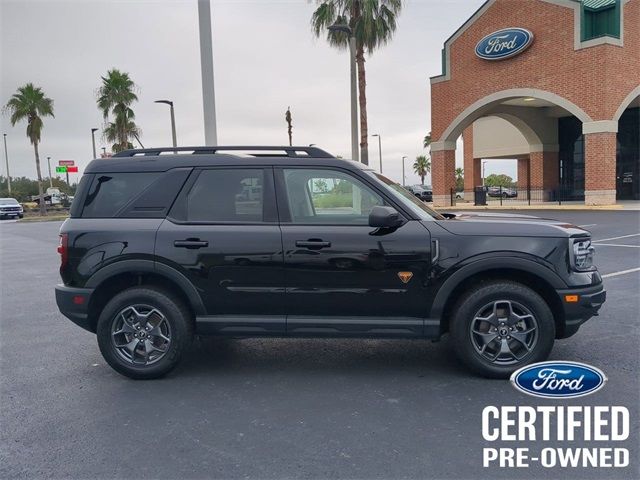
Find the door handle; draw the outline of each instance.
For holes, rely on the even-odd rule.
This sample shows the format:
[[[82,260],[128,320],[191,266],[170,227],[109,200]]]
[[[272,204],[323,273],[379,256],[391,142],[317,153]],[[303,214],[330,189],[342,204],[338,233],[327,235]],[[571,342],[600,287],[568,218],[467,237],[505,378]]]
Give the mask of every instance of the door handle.
[[[324,241],[320,240],[311,239],[306,241],[296,241],[295,245],[302,248],[317,249],[326,248],[331,246],[331,242]]]
[[[208,241],[204,241],[196,238],[189,238],[185,240],[178,240],[174,241],[174,246],[178,248],[197,249],[205,247],[208,247],[209,243]]]

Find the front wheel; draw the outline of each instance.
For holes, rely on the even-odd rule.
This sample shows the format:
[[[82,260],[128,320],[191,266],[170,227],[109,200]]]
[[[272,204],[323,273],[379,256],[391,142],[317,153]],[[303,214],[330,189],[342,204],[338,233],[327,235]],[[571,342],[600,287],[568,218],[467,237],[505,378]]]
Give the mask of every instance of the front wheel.
[[[97,329],[97,338],[100,350],[107,363],[115,370],[124,375],[136,379],[152,379],[165,375],[175,367],[190,344],[193,336],[193,323],[189,312],[184,305],[167,291],[153,287],[141,287],[130,288],[116,295],[107,303],[98,320]]]
[[[450,331],[456,353],[461,360],[473,370],[484,376],[494,378],[507,378],[516,370],[528,364],[545,360],[551,351],[555,337],[555,324],[552,312],[543,298],[531,289],[519,283],[508,281],[497,281],[470,290],[457,304],[451,318]]]

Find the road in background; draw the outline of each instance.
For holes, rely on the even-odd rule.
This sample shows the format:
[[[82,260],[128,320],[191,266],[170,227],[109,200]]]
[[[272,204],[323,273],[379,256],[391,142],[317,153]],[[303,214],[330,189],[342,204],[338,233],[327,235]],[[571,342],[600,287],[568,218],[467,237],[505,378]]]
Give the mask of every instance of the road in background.
[[[639,478],[639,419],[640,275],[636,272],[605,279],[609,297],[599,316],[589,321],[574,338],[557,341],[551,359],[582,361],[602,369],[610,378],[605,387],[594,395],[570,401],[546,401],[520,394],[504,380],[487,380],[473,376],[453,358],[446,340],[439,343],[413,340],[199,340],[183,363],[164,380],[134,381],[118,375],[104,363],[93,335],[78,328],[56,311],[53,287],[58,282],[57,223],[0,223],[0,478],[205,478],[544,478]],[[630,449],[632,466],[619,470],[572,469],[568,470],[482,468],[482,448],[490,445],[481,436],[481,410],[488,405],[549,405],[625,405],[631,410],[631,438],[623,445]],[[640,234],[639,218],[637,212],[544,212],[525,212],[587,226],[596,240],[627,236],[602,243],[622,246],[597,246],[596,262],[604,275],[640,266]],[[504,442],[497,446],[533,446]],[[562,445],[577,447],[580,441]]]

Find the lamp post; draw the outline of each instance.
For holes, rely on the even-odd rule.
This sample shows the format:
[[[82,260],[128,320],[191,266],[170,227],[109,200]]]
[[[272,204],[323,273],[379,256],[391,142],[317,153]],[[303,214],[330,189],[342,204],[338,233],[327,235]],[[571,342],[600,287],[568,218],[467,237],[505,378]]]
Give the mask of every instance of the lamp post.
[[[408,156],[403,156],[402,159],[402,185],[405,186],[405,160],[407,157]]]
[[[168,100],[157,100],[153,103],[165,104],[170,106],[171,127],[172,131],[172,137],[173,147],[177,147],[176,127],[175,124],[174,105],[172,101]]]
[[[11,193],[11,184],[9,166],[8,154],[7,145],[7,135],[5,132],[3,135],[4,142],[5,158],[6,165],[7,177],[8,192]]]
[[[53,188],[52,175],[50,161],[51,156],[47,156],[48,170],[49,175],[50,187]]]
[[[382,162],[381,143],[381,135],[379,134],[373,134],[372,137],[378,137],[379,149],[379,155],[380,169],[380,173],[382,173]]]
[[[93,157],[94,159],[97,158],[96,152],[95,137],[95,132],[99,129],[97,128],[91,128],[92,142]]]
[[[357,92],[356,57],[356,41],[352,29],[347,25],[335,24],[328,27],[328,30],[334,32],[341,32],[347,34],[349,39],[350,65],[350,79],[351,113],[351,140],[352,152],[351,156],[353,161],[360,161],[358,138],[358,121]]]

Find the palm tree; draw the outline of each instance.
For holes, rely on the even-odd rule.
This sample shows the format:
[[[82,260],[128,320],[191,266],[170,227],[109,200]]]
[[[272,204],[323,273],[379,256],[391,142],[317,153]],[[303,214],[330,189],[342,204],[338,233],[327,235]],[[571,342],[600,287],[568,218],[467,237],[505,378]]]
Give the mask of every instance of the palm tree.
[[[41,215],[46,215],[46,209],[43,192],[42,179],[38,146],[40,142],[43,125],[42,117],[50,116],[54,118],[53,107],[53,100],[47,97],[40,87],[36,87],[31,83],[27,83],[26,85],[19,87],[17,91],[10,99],[5,107],[5,111],[9,113],[11,125],[14,126],[19,122],[26,119],[27,123],[26,134],[34,148],[37,174],[40,212]]]
[[[105,121],[104,138],[109,142],[113,142],[112,151],[117,152],[133,147],[131,140],[140,135],[140,131],[134,121],[135,115],[130,107],[138,98],[135,92],[136,86],[127,73],[114,68],[108,71],[106,76],[102,77],[102,84],[97,93],[97,104],[103,115]],[[114,119],[112,123],[108,121],[111,113]]]
[[[365,50],[370,55],[378,48],[389,42],[397,27],[396,18],[402,9],[402,0],[316,0],[318,6],[312,16],[311,23],[313,32],[317,38],[325,34],[330,45],[342,49],[347,49],[349,45],[349,35],[344,32],[327,30],[332,25],[349,25],[356,39],[356,56],[358,75],[358,81],[360,116],[360,135],[361,161],[368,166],[368,130],[366,92]]]
[[[421,177],[421,184],[424,185],[424,180],[427,174],[431,169],[431,162],[429,158],[424,155],[416,156],[416,160],[413,165],[414,172]]]
[[[429,134],[424,137],[423,142],[423,148],[428,148],[432,141],[431,138],[431,132],[429,132]]]
[[[464,189],[464,169],[459,167],[455,169],[456,186],[456,190],[460,190]]]

